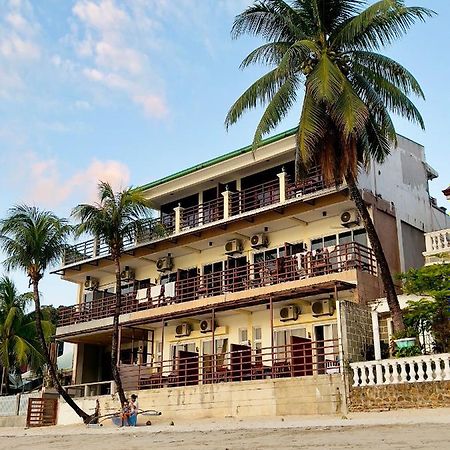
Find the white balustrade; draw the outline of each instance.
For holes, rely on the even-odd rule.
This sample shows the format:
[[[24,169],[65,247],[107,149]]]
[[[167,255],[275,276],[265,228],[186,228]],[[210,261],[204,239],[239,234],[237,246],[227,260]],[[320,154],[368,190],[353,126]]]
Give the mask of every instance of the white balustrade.
[[[426,254],[440,253],[450,251],[450,229],[446,229],[427,233],[425,234],[426,240]]]
[[[385,385],[407,383],[415,383],[450,380],[450,352],[445,354],[427,355],[423,355],[412,357],[380,360],[351,363],[350,366],[353,372],[353,386],[358,387],[380,385]]]

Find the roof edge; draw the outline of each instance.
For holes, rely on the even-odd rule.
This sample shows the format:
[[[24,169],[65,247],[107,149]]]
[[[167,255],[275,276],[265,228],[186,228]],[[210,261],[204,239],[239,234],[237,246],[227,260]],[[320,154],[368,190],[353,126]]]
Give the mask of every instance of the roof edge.
[[[240,155],[250,152],[253,149],[251,144],[244,147],[214,158],[204,162],[183,170],[154,181],[141,186],[137,189],[143,190],[147,190],[190,174],[202,169],[206,168]],[[297,126],[288,130],[262,140],[259,147],[270,144],[295,134],[298,128]]]

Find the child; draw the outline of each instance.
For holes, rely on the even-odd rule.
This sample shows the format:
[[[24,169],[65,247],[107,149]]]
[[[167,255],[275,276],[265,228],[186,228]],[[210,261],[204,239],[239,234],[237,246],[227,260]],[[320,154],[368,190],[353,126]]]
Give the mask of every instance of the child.
[[[127,400],[123,403],[122,407],[121,418],[121,424],[122,428],[124,426],[124,422],[126,422],[127,425],[129,425],[128,421],[131,413],[131,409],[128,400]]]
[[[136,426],[137,424],[138,406],[137,395],[133,394],[131,396],[131,400],[129,405],[130,407],[130,414],[128,420],[130,426]]]

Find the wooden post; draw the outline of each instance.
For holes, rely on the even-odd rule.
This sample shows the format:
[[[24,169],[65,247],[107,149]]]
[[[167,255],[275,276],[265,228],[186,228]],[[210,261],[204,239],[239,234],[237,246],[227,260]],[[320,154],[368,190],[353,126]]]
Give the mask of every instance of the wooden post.
[[[272,378],[274,375],[274,332],[273,328],[274,328],[273,324],[274,320],[273,313],[273,303],[272,296],[270,296],[269,299],[270,320],[271,340],[271,358],[272,374]]]
[[[117,357],[117,365],[120,366],[121,364],[121,360],[120,356],[121,350],[122,330],[122,326],[119,326],[118,340]]]
[[[165,326],[165,322],[166,321],[162,320],[162,326],[161,345],[161,375],[163,372],[164,352],[164,342]]]
[[[216,309],[212,308],[211,316],[212,324],[212,342],[213,362],[213,375],[217,370],[217,366],[216,368],[217,360],[215,348],[215,310]]]

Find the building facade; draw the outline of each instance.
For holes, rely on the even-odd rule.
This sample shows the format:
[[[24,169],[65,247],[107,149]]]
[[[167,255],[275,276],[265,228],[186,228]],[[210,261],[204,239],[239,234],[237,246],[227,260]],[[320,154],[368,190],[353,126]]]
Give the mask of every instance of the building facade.
[[[256,415],[252,404],[242,392],[270,389],[259,410],[269,414],[300,413],[291,408],[299,385],[315,407],[301,411],[334,412],[340,408],[344,389],[341,368],[344,360],[359,360],[366,344],[358,336],[358,329],[370,323],[370,312],[365,313],[364,304],[382,295],[376,261],[345,185],[326,185],[317,167],[299,184],[294,183],[294,129],[268,139],[254,152],[247,147],[143,186],[145,193],[158,210],[158,217],[147,222],[145,232],[126,243],[122,263],[123,297],[120,321],[120,370],[126,391],[152,392],[153,401],[175,395],[177,399],[168,409],[204,402],[202,415],[236,414],[240,410]],[[61,308],[56,339],[76,344],[71,391],[78,396],[109,394],[114,388],[110,369],[112,320],[114,305],[114,266],[102,241],[91,239],[68,250],[58,274],[66,281],[79,284],[78,297],[74,305]],[[361,175],[360,185],[394,273],[423,263],[424,232],[446,227],[447,214],[434,204],[428,193],[428,180],[437,175],[425,162],[422,146],[400,137],[399,145],[386,164]],[[234,400],[224,409],[217,408],[225,394],[235,389]]]

